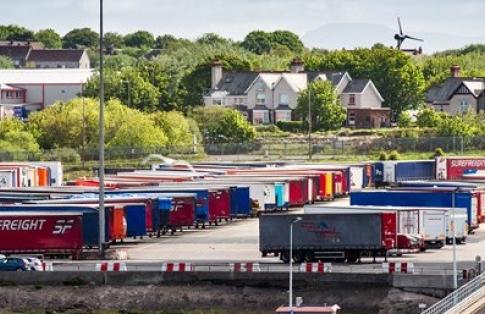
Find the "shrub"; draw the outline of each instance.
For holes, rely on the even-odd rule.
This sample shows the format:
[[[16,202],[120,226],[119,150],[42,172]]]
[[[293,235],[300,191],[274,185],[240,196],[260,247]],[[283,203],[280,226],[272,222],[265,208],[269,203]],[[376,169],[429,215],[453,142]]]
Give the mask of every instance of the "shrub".
[[[446,155],[443,149],[439,147],[437,148],[436,148],[433,156],[432,157],[432,158],[445,156]]]
[[[379,154],[379,160],[381,161],[385,161],[389,159],[389,157],[387,153],[383,151],[382,150]]]
[[[389,155],[389,160],[394,160],[392,161],[400,160],[401,157],[398,151],[397,150],[393,150]]]
[[[257,125],[259,126],[255,126],[255,130],[258,132],[275,133],[277,133],[281,132],[281,131],[277,125]]]
[[[397,123],[400,128],[406,128],[411,126],[412,124],[412,120],[411,116],[409,112],[404,111],[399,114],[397,118]]]
[[[280,121],[276,123],[276,125],[280,130],[292,133],[304,133],[308,132],[308,123],[305,121]]]

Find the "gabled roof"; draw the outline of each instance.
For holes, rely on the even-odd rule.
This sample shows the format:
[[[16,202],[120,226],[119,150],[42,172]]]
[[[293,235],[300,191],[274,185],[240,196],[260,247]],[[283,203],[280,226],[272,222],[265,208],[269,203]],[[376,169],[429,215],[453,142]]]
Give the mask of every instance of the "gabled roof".
[[[28,56],[31,49],[31,47],[27,46],[13,46],[7,45],[9,46],[0,46],[0,55],[8,57],[13,60],[26,60]]]
[[[370,82],[370,79],[354,79],[348,83],[343,92],[344,94],[348,94],[350,93],[354,94],[358,94],[362,93]]]
[[[259,73],[255,72],[228,72],[223,74],[223,76],[221,80],[217,86],[217,90],[222,91],[227,91],[231,95],[240,95],[244,94],[249,87],[254,81],[258,77]]]
[[[469,92],[477,97],[482,92],[485,87],[485,83],[483,78],[473,78],[453,77],[449,77],[442,83],[438,85],[435,85],[428,89],[426,93],[426,102],[432,103],[433,102],[444,102],[448,101],[462,84],[469,90]]]
[[[318,79],[319,78],[328,80],[333,84],[331,85],[337,86],[341,81],[347,72],[343,71],[308,71],[310,72],[306,72],[308,77],[309,82],[310,81],[314,81]]]
[[[307,88],[308,84],[307,74],[303,73],[283,73],[280,78],[279,82],[278,83],[282,81],[286,81],[292,90],[297,93]]]
[[[47,49],[43,50],[32,50],[28,57],[27,61],[30,62],[79,62],[85,51],[84,49]]]

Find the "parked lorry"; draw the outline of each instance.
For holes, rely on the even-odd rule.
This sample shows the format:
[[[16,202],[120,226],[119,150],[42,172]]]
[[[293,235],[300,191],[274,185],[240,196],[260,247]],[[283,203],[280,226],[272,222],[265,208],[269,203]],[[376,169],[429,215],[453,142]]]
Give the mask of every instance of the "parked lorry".
[[[383,161],[375,163],[374,168],[375,173],[374,176],[375,182],[377,186],[390,185],[405,181],[424,180],[430,180],[435,178],[435,160],[423,160],[421,161]]]
[[[485,180],[485,157],[438,157],[436,160],[436,179],[441,180],[469,180],[471,181],[478,180],[480,181]]]
[[[263,257],[272,254],[279,256],[284,263],[289,262],[290,233],[290,225],[298,216],[302,220],[293,224],[293,258],[295,262],[329,259],[340,261],[355,262],[362,256],[385,256],[388,251],[396,248],[397,228],[396,213],[391,211],[387,212],[376,212],[350,211],[345,213],[297,214],[286,214],[262,215],[259,220],[260,248]]]

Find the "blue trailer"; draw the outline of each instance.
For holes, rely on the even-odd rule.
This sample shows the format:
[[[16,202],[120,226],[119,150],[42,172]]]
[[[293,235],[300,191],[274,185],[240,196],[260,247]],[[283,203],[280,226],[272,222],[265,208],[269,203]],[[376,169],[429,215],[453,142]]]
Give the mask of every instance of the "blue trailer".
[[[457,192],[449,189],[443,189],[432,191],[422,191],[416,190],[412,191],[398,190],[388,190],[366,191],[353,192],[350,196],[350,205],[371,205],[394,206],[408,206],[431,207],[445,207],[450,208],[454,206],[467,209],[467,222],[471,228],[478,228],[478,214],[477,216],[478,203],[477,196],[469,191],[465,191],[461,190]],[[453,194],[455,194],[455,200],[453,200]]]
[[[245,186],[230,186],[230,197],[231,207],[230,209],[231,213],[231,217],[245,216],[246,217],[251,214],[251,207],[249,187]]]
[[[423,161],[387,161],[377,162],[374,166],[374,177],[377,185],[390,185],[405,181],[428,180],[435,179],[436,173],[436,164],[434,160],[425,160]]]
[[[127,224],[127,237],[144,237],[147,233],[146,207],[145,204],[126,204],[124,207],[125,212],[125,216]]]

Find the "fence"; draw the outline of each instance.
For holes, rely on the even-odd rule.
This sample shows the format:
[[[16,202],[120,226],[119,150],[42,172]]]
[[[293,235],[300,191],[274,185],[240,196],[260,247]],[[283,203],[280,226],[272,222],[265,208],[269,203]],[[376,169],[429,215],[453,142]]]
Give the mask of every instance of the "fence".
[[[458,314],[463,313],[466,309],[479,300],[485,296],[485,273],[475,278],[452,293],[443,299],[426,310],[421,313],[423,314]]]
[[[484,137],[466,138],[457,137],[447,138],[440,137],[428,138],[390,138],[354,137],[336,138],[313,138],[310,144],[306,138],[258,139],[250,143],[215,143],[151,148],[112,147],[105,150],[105,160],[124,160],[139,161],[151,154],[159,154],[165,156],[172,156],[176,158],[191,158],[203,156],[233,160],[275,159],[279,160],[286,159],[308,159],[310,151],[314,158],[323,158],[337,156],[342,157],[377,155],[381,151],[388,151],[396,150],[400,153],[432,153],[437,148],[441,148],[447,153],[463,154],[468,153],[478,153],[485,150],[485,141]],[[96,161],[98,157],[98,150],[90,148],[84,149],[68,149],[48,150],[34,153],[26,151],[10,152],[0,152],[0,161],[39,160],[60,160],[74,164],[81,161]]]

